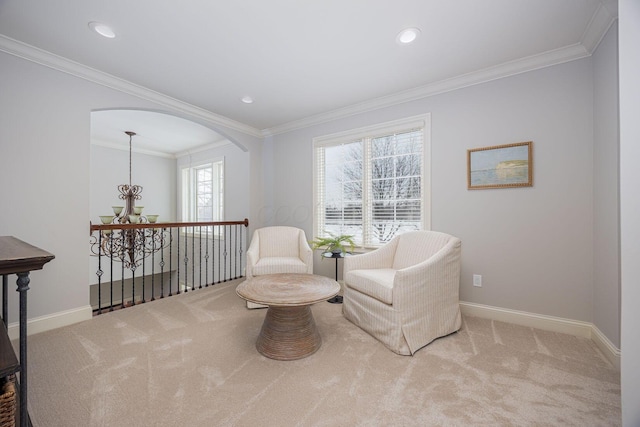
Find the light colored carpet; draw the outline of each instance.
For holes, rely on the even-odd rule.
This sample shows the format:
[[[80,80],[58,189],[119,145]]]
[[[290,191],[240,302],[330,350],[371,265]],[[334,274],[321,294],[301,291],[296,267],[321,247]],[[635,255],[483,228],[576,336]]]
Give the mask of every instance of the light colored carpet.
[[[590,340],[477,318],[464,317],[462,331],[431,343],[411,357],[397,355],[342,317],[340,304],[319,303],[312,308],[324,344],[317,353],[307,358],[288,362],[270,360],[257,353],[254,345],[266,310],[249,310],[235,293],[236,281],[103,315],[81,323],[29,337],[29,408],[34,426],[395,426],[615,426],[621,424],[619,372],[613,369]]]

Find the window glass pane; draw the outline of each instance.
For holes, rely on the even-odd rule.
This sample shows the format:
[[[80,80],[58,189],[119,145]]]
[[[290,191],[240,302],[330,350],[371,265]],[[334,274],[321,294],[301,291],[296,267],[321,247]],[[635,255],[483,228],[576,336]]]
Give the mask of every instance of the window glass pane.
[[[400,229],[401,225],[392,221],[376,221],[374,220],[371,224],[371,228],[369,231],[370,236],[370,240],[369,244],[376,245],[381,245],[390,241]]]
[[[403,176],[420,175],[420,156],[415,154],[410,155],[403,155],[396,157],[395,162],[395,172],[396,176]]]
[[[210,206],[200,206],[198,209],[198,221],[212,221],[212,207]]]
[[[379,137],[372,139],[372,157],[374,158],[391,156],[395,154],[395,150],[394,137],[392,134],[387,136]]]
[[[362,220],[362,140],[349,143],[325,147],[324,152],[325,159],[324,172],[324,194],[325,200],[324,217],[324,230],[320,230],[321,234],[325,236],[329,234],[351,234],[361,228]]]
[[[343,185],[344,193],[344,197],[346,201],[360,201],[362,198],[362,181],[345,181]]]
[[[185,221],[218,221],[222,219],[223,196],[223,161],[217,161],[217,162],[195,167],[187,168],[183,168],[182,179],[182,204],[183,208],[182,217]]]
[[[371,194],[373,200],[385,200],[393,198],[395,193],[395,181],[392,177],[387,179],[373,179],[371,186],[372,191]]]
[[[396,135],[396,154],[404,154],[422,152],[422,131],[414,131],[406,133],[401,133]]]
[[[394,159],[391,157],[385,157],[383,158],[374,158],[372,161],[371,175],[373,179],[386,178],[394,176]]]
[[[407,199],[420,198],[421,194],[421,181],[420,177],[411,177],[407,178],[401,178],[396,180],[395,195],[396,199]]]
[[[213,173],[211,164],[207,166],[196,169],[196,221],[212,221],[212,179]]]
[[[411,201],[399,201],[396,205],[396,220],[408,223],[415,222],[420,220],[421,203],[420,200],[413,200]]]

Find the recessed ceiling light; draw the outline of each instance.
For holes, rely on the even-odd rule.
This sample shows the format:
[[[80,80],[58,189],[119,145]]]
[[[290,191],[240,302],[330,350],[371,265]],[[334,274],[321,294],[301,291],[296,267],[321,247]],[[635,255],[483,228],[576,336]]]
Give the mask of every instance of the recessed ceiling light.
[[[102,36],[108,38],[115,38],[115,32],[108,26],[104,24],[97,22],[93,21],[88,24],[90,29],[91,29]]]
[[[241,101],[246,104],[251,104],[255,101],[254,100],[251,96],[245,96],[241,98]]]
[[[417,28],[407,28],[399,33],[396,38],[396,41],[400,44],[407,44],[411,43],[417,39],[417,38],[420,34],[420,30]]]

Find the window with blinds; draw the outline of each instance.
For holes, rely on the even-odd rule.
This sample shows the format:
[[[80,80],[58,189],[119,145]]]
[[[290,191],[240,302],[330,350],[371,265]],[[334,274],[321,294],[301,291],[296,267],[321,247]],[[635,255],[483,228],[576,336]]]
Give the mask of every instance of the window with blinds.
[[[314,232],[316,236],[324,236],[346,234],[354,236],[356,242],[363,247],[374,247],[386,243],[397,234],[411,230],[427,229],[430,225],[427,213],[429,206],[428,158],[429,146],[427,138],[428,115],[335,135],[314,139],[314,189],[315,195]]]

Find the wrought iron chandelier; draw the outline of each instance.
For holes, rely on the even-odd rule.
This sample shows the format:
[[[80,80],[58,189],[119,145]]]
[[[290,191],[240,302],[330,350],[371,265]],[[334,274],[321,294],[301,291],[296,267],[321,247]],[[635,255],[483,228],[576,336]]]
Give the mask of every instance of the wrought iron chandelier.
[[[125,131],[124,133],[129,136],[129,184],[122,184],[118,186],[119,198],[125,201],[126,206],[112,206],[114,215],[99,216],[103,224],[118,223],[122,224],[133,223],[155,223],[159,215],[152,215],[142,216],[143,206],[135,206],[135,200],[141,200],[142,186],[132,184],[132,138],[136,133],[132,131]]]
[[[171,239],[166,237],[166,229],[146,228],[137,229],[133,228],[111,229],[102,230],[98,236],[92,236],[91,249],[94,255],[109,257],[113,260],[122,262],[125,268],[135,270],[147,256],[160,250],[170,244]],[[136,224],[153,223],[157,221],[158,215],[142,215],[143,206],[135,206],[135,200],[141,200],[142,186],[132,184],[132,137],[137,134],[132,131],[124,131],[129,137],[129,184],[118,185],[119,199],[126,201],[124,206],[111,206],[115,215],[108,215],[100,216],[101,222],[106,225],[113,224]]]
[[[130,218],[131,215],[140,215],[142,211],[142,207],[135,208],[135,200],[139,200],[142,198],[141,193],[143,188],[141,186],[132,184],[132,137],[137,133],[130,131],[124,131],[129,137],[129,184],[118,185],[118,189],[120,192],[119,198],[126,201],[126,209],[121,210],[119,206],[114,208],[114,214],[119,217],[119,223],[136,222],[134,218]]]

